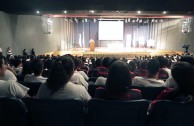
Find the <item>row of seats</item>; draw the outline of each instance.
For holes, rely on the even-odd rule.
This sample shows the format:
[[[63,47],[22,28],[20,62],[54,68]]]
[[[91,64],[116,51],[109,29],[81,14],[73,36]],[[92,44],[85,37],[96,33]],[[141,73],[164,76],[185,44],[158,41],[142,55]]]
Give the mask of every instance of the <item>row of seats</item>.
[[[132,86],[133,89],[137,89],[141,90],[142,95],[143,99],[152,100],[156,99],[159,94],[164,90],[167,88],[163,87],[144,87]],[[31,89],[28,92],[29,95],[33,97],[34,96],[36,95],[38,91],[41,84],[41,82],[29,82],[25,83],[21,83],[25,86]],[[99,94],[96,93],[96,88],[100,87],[104,87],[105,86],[97,85],[89,85],[88,87],[88,91],[92,98],[93,98],[97,97],[95,96]]]
[[[87,109],[83,109],[85,108],[81,101],[73,100],[46,100],[29,98],[25,98],[21,100],[14,98],[10,98],[0,97],[0,126],[175,126],[194,126],[194,119],[193,121],[194,114],[194,103],[191,102],[187,103],[180,103],[168,101],[160,101],[155,104],[148,117],[147,113],[150,102],[146,100],[122,101],[110,101],[97,99],[93,99],[89,101]]]
[[[166,89],[165,87],[146,87],[132,86],[131,88],[135,89],[139,89],[141,92],[143,100],[144,99],[151,100],[155,100],[160,93]],[[98,97],[100,95],[100,91],[99,89],[97,93],[96,90],[96,89],[100,87],[104,87],[103,88],[106,86],[96,85],[89,85],[88,90],[88,91],[92,98]]]

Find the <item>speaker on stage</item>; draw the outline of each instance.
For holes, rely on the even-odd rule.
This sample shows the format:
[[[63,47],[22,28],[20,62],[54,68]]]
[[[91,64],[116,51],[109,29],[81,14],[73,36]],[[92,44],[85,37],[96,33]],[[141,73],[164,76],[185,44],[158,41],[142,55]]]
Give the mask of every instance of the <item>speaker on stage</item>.
[[[93,39],[92,38],[89,42],[90,46],[90,51],[95,51],[95,43]]]

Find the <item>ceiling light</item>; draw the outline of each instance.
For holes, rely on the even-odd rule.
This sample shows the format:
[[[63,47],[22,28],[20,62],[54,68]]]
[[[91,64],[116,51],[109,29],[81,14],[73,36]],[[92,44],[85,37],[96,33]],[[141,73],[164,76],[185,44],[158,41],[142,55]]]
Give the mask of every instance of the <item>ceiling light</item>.
[[[65,9],[64,13],[66,14],[67,12]]]
[[[164,11],[163,10],[163,14],[166,14],[168,12]]]
[[[137,11],[138,14],[142,13],[140,12],[142,11]]]
[[[88,11],[93,14],[95,11],[93,10]]]

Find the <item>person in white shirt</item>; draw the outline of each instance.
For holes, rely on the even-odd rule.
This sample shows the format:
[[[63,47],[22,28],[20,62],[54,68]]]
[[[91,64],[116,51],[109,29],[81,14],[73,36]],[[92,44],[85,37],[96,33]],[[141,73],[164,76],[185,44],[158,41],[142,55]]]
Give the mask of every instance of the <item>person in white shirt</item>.
[[[148,77],[137,77],[133,78],[132,85],[135,86],[150,87],[165,87],[164,81],[162,80],[158,80],[159,65],[160,65],[158,61],[156,59],[152,59],[148,62],[147,67],[148,73]]]
[[[45,83],[47,79],[47,78],[42,77],[41,75],[43,68],[43,63],[40,59],[36,59],[34,60],[29,64],[31,64],[32,72],[35,74],[33,75],[26,75],[24,79],[24,82],[40,82]]]
[[[177,87],[177,84],[175,80],[171,77],[169,77],[166,81],[165,83],[166,87],[170,88],[174,88]],[[192,56],[186,55],[187,56],[183,56],[180,58],[180,62],[185,62],[190,63],[193,67],[194,65],[194,58]]]
[[[55,62],[51,70],[51,72],[46,83],[41,85],[37,95],[37,98],[44,99],[75,99],[83,101],[85,103],[87,103],[91,98],[87,91],[83,86],[79,85],[77,85],[71,82],[70,79],[73,74],[74,70],[74,63],[70,56],[64,55],[66,56],[61,57],[61,60]]]
[[[26,87],[20,84],[15,81],[8,81],[2,80],[5,78],[3,78],[5,74],[6,68],[5,62],[3,57],[0,57],[0,96],[11,97],[22,98],[30,95],[27,94],[27,93],[29,89],[29,88]]]
[[[79,65],[78,61],[79,62],[77,58],[76,57],[72,57],[75,65],[74,68],[74,73],[71,78],[70,81],[75,84],[78,84],[84,86],[87,90],[88,88],[88,84],[82,75],[77,71]]]

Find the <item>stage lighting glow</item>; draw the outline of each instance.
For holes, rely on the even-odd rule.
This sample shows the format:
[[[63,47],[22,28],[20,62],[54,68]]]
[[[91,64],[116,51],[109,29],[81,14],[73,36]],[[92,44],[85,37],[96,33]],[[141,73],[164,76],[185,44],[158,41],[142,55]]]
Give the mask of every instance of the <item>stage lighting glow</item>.
[[[145,38],[141,36],[140,38],[139,36],[139,43],[140,45],[144,45],[145,41]]]
[[[67,12],[65,9],[64,13],[66,14]]]
[[[137,11],[138,14],[141,14],[141,11]]]
[[[147,46],[149,47],[154,46],[155,41],[153,39],[149,39],[147,42]]]
[[[164,11],[163,10],[163,14],[166,14],[168,12]]]
[[[41,13],[39,12],[41,11],[36,11],[37,14]]]

